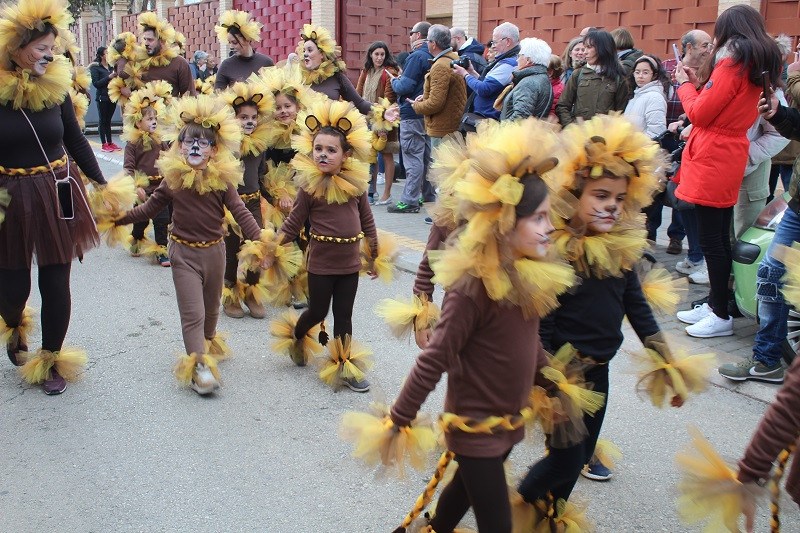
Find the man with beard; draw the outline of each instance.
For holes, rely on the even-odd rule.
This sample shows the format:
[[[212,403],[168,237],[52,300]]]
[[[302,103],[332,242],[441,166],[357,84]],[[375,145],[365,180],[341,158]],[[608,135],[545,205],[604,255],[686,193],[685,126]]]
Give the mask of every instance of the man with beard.
[[[141,31],[141,37],[145,52],[139,60],[144,72],[142,76],[143,83],[159,80],[167,81],[173,88],[172,95],[177,97],[188,94],[192,96],[196,94],[194,82],[189,64],[179,53],[178,47],[175,42],[176,34],[174,27],[165,20],[160,18],[153,11],[140,14],[138,21]]]
[[[227,10],[220,18],[220,25],[214,28],[220,40],[226,40],[234,54],[223,61],[219,67],[214,86],[214,90],[226,89],[238,81],[244,81],[253,73],[258,72],[261,68],[275,65],[273,61],[269,56],[255,52],[252,44],[259,41],[262,24],[252,19],[248,13],[235,10]]]

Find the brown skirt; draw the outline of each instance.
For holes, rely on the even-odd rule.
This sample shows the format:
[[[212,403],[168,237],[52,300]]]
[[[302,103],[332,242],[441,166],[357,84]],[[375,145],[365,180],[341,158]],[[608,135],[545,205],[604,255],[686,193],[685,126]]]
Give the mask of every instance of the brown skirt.
[[[0,227],[0,268],[19,269],[31,267],[34,254],[39,265],[66,264],[77,258],[82,258],[84,252],[98,245],[100,240],[80,175],[76,166],[70,162],[71,188],[74,218],[70,220],[60,219],[60,211],[54,179],[50,171],[23,176],[0,174],[0,188],[6,188],[11,198],[7,208],[5,221]],[[54,170],[58,179],[63,179],[69,174],[67,165]]]

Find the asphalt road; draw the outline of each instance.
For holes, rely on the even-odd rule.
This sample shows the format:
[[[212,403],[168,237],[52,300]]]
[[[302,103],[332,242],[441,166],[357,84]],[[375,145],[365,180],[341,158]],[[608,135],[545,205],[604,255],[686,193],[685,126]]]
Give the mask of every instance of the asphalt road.
[[[58,397],[46,397],[38,386],[25,385],[8,362],[0,371],[0,531],[200,531],[331,532],[385,532],[396,528],[422,489],[429,474],[411,471],[406,480],[378,477],[349,457],[350,448],[336,437],[339,418],[348,410],[366,408],[371,395],[330,391],[310,367],[300,368],[271,352],[268,323],[279,311],[273,310],[267,320],[221,318],[219,330],[230,332],[229,343],[237,355],[221,365],[224,386],[217,395],[205,399],[178,386],[170,371],[182,348],[179,321],[170,271],[118,249],[101,248],[87,253],[84,263],[73,265],[73,317],[66,343],[85,347],[91,360],[83,379]],[[605,484],[580,479],[574,497],[586,503],[599,532],[668,532],[701,531],[679,523],[674,504],[678,474],[672,457],[688,440],[686,424],[696,424],[724,456],[739,458],[767,405],[761,400],[715,385],[680,409],[657,410],[636,395],[628,353],[641,347],[631,333],[612,364],[610,406],[601,438],[611,439],[624,453],[615,478]],[[380,298],[409,294],[413,277],[401,272],[389,286],[362,278],[354,314],[355,337],[373,348],[375,365],[370,378],[388,399],[394,398],[418,351],[414,345],[394,339],[372,310]],[[537,435],[517,446],[511,456],[512,472],[519,475],[544,452],[541,437]],[[783,531],[800,531],[800,512],[784,495]],[[434,415],[441,410],[445,386],[442,382],[423,408]],[[768,511],[762,508],[756,531],[768,531]],[[40,298],[34,289],[30,304],[37,306]],[[110,173],[118,167],[104,162],[102,167]]]

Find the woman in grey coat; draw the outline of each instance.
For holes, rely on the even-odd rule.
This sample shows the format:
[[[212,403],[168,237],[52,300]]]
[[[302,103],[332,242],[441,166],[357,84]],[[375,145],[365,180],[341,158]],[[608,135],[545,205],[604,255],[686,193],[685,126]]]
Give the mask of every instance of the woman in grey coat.
[[[512,73],[512,83],[499,98],[495,106],[502,102],[500,121],[523,119],[529,117],[543,118],[547,117],[553,102],[553,91],[547,71],[551,54],[551,49],[543,40],[535,38],[527,38],[520,41],[520,52],[518,58],[518,69]]]

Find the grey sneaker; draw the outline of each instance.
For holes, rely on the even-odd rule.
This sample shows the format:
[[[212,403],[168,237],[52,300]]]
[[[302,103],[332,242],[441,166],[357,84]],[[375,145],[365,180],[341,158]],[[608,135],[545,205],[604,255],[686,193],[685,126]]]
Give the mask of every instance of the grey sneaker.
[[[369,381],[365,379],[358,382],[355,378],[345,378],[341,380],[345,386],[356,392],[362,393],[370,391],[370,385]]]
[[[782,383],[784,380],[784,368],[779,360],[774,366],[768,366],[754,359],[752,355],[750,357],[737,363],[728,363],[718,368],[719,374],[729,379],[737,381],[754,380],[775,383]]]
[[[208,366],[202,364],[198,364],[195,369],[192,379],[191,388],[200,395],[205,395],[210,394],[217,390],[220,386],[219,382],[213,374]]]

